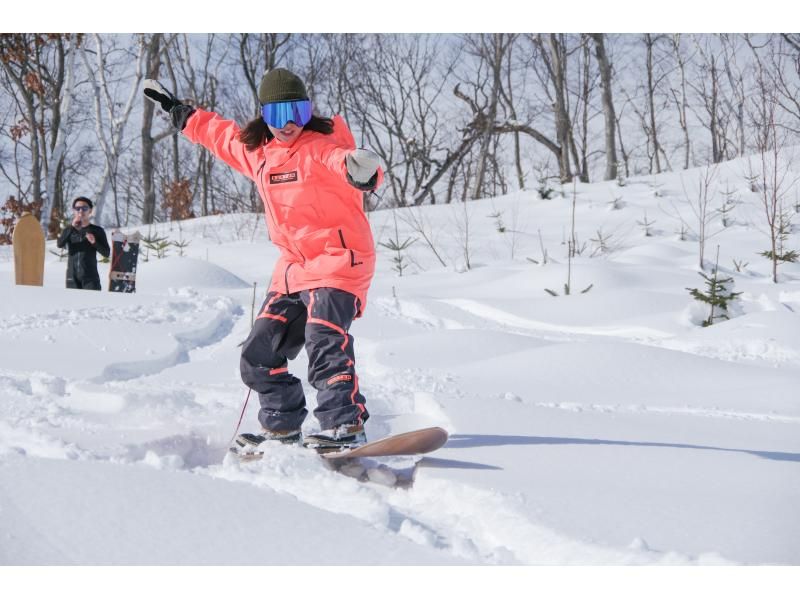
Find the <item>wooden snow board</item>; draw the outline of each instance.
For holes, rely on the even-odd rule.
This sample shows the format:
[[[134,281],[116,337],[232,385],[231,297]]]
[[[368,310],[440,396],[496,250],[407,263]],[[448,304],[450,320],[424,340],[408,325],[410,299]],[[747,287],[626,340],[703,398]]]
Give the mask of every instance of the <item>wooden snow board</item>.
[[[112,236],[111,267],[109,274],[109,292],[135,293],[137,263],[141,236],[138,231],[128,235],[118,231],[113,231]]]
[[[319,456],[327,460],[350,459],[366,457],[412,456],[428,453],[436,450],[444,445],[448,438],[448,434],[444,429],[437,427],[431,427],[385,437],[365,444],[351,450],[319,453]],[[264,454],[262,450],[250,453],[241,452],[233,445],[228,451],[243,461],[251,461],[261,459]]]
[[[43,286],[45,247],[45,236],[40,224],[36,217],[29,213],[24,213],[14,227],[12,242],[13,247],[15,271],[15,281],[17,285]]]
[[[367,457],[377,457],[425,454],[441,448],[446,442],[448,438],[448,433],[440,427],[431,427],[386,437],[363,445],[354,449],[335,452],[321,453],[320,456],[326,459],[337,459]]]

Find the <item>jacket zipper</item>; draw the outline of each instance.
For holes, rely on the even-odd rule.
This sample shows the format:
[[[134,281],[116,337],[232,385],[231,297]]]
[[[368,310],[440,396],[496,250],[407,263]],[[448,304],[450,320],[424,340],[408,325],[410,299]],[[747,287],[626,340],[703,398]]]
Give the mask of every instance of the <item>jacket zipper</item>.
[[[290,294],[289,288],[288,275],[289,268],[293,265],[293,262],[290,262],[287,266],[285,272],[285,277],[286,295]]]
[[[259,167],[257,174],[261,181],[264,192],[264,202],[269,213],[271,219],[277,230],[278,227],[276,220],[269,201],[266,197],[266,185],[263,172],[265,171],[266,160],[264,160]],[[289,295],[288,271],[292,264],[291,263],[287,265],[284,275],[284,278],[286,290],[286,294]]]
[[[355,262],[355,255],[353,250],[347,248],[344,238],[342,230],[338,228],[338,232],[342,246],[343,248],[348,249],[350,255],[351,267],[355,267],[355,266],[363,264],[363,262]]]
[[[266,184],[264,180],[263,172],[266,164],[266,159],[261,164],[258,170],[257,175],[261,180],[264,192],[262,197],[269,213],[274,226],[277,228],[277,222],[271,208],[270,203],[266,196]]]

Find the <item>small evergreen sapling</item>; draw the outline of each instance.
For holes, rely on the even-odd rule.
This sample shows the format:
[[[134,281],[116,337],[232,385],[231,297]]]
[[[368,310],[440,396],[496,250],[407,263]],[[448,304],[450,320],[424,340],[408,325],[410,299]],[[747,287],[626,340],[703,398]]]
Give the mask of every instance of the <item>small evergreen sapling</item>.
[[[778,215],[778,220],[776,228],[777,235],[776,244],[776,251],[766,250],[758,254],[772,261],[775,265],[776,270],[779,262],[784,263],[796,263],[800,258],[800,254],[795,250],[788,250],[785,246],[792,231],[791,215],[787,210],[782,210]]]
[[[710,312],[708,318],[702,321],[702,327],[708,327],[715,323],[715,320],[723,319],[727,320],[730,319],[728,313],[729,303],[734,300],[742,293],[740,292],[732,292],[734,279],[732,277],[720,278],[718,270],[718,254],[717,260],[710,276],[703,272],[699,272],[700,276],[705,280],[706,286],[706,291],[705,293],[696,288],[687,288],[693,298],[710,306]]]
[[[156,257],[159,259],[163,259],[168,254],[168,249],[172,243],[168,239],[166,236],[161,237],[156,234],[152,234],[148,233],[148,235],[142,237],[141,242],[147,250],[144,260],[145,262],[149,261],[149,251],[151,250],[156,252]]]
[[[394,252],[396,254],[392,257],[393,269],[398,272],[398,276],[402,276],[405,269],[407,268],[406,257],[404,253],[407,248],[417,240],[416,238],[407,238],[401,242],[398,230],[396,210],[393,213],[395,233],[394,238],[389,238],[388,242],[380,242],[377,244]]]

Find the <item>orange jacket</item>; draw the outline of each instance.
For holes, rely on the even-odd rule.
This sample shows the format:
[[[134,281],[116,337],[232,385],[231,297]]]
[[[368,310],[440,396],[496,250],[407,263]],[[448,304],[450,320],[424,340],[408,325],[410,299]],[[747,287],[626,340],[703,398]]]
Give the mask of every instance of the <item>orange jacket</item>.
[[[334,116],[334,132],[329,135],[305,130],[290,147],[274,138],[255,151],[249,152],[238,138],[239,128],[234,121],[225,120],[215,113],[197,109],[187,121],[183,134],[194,143],[199,143],[236,170],[254,181],[264,204],[269,235],[281,254],[274,268],[270,290],[285,294],[321,287],[333,287],[352,293],[361,300],[360,316],[366,304],[367,291],[374,273],[375,261],[374,242],[369,223],[363,210],[363,194],[346,181],[345,156],[356,148],[353,137],[341,115]],[[383,174],[379,168],[378,185]]]

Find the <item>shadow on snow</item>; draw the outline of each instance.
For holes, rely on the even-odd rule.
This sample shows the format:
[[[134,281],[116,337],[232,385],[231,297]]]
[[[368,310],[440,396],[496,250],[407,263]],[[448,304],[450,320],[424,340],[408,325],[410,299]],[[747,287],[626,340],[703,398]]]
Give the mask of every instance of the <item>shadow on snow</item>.
[[[451,435],[445,448],[468,448],[493,446],[524,445],[585,445],[624,446],[702,450],[743,453],[752,455],[770,460],[800,462],[800,453],[779,452],[729,448],[679,443],[669,443],[638,441],[629,441],[560,437],[518,436],[463,434]]]

